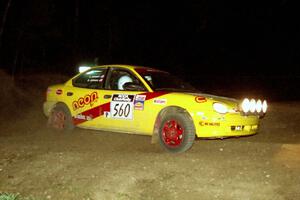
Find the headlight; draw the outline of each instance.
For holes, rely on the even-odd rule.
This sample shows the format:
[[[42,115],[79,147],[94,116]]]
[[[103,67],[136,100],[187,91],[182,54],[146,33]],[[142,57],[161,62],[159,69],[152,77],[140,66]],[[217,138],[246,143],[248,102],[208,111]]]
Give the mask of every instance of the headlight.
[[[267,102],[265,99],[262,104],[262,109],[263,113],[266,113],[267,109],[268,105],[267,107]]]
[[[222,114],[224,114],[228,112],[228,109],[226,105],[219,103],[214,103],[213,106],[214,110],[219,113]]]
[[[248,111],[249,113],[250,107],[250,103],[249,99],[245,98],[242,103],[242,108],[243,112],[247,113]]]

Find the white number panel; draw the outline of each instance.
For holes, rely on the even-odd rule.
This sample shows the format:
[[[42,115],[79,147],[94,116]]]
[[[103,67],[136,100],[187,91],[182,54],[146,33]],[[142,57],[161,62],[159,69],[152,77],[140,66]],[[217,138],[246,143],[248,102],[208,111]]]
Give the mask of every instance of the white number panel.
[[[133,101],[134,99],[134,95],[120,94],[114,94],[110,105],[111,118],[122,119],[133,119],[133,111],[134,105]]]

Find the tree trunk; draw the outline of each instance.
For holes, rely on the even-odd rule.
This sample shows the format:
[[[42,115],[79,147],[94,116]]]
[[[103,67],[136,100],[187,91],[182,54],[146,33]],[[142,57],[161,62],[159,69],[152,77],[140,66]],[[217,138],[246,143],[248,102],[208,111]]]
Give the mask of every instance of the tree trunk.
[[[7,16],[9,8],[11,4],[12,0],[8,0],[7,5],[6,3],[6,8],[5,8],[2,20],[2,24],[0,28],[0,48],[1,50],[2,42],[2,37],[4,29],[4,28],[6,21]]]

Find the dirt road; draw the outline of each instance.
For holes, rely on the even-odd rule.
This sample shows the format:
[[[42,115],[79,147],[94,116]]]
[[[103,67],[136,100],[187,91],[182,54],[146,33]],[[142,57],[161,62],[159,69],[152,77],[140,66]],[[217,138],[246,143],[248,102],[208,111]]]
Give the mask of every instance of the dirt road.
[[[0,192],[19,193],[24,197],[33,197],[33,199],[88,199],[92,200],[113,199],[125,200],[130,199],[161,199],[165,200],[186,199],[194,199],[209,200],[213,199],[232,200],[251,200],[255,199],[274,200],[300,199],[300,124],[300,102],[270,102],[270,110],[268,115],[263,119],[259,134],[250,137],[236,138],[220,140],[196,140],[193,146],[188,152],[181,154],[172,154],[164,152],[157,144],[150,144],[151,137],[79,129],[75,129],[71,134],[65,134],[45,129],[46,120],[42,113],[42,90],[36,88],[28,100],[29,109],[21,109],[16,105],[12,112],[16,115],[1,119],[0,125]]]

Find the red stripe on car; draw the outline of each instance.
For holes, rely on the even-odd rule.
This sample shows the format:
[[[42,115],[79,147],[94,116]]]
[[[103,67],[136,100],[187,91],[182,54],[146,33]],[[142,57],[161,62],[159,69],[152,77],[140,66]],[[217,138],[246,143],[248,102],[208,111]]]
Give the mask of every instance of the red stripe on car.
[[[74,125],[77,125],[87,121],[89,121],[89,119],[93,119],[100,116],[104,114],[104,112],[110,112],[110,102],[103,104],[90,109],[78,114],[75,116],[73,116],[73,121]],[[154,98],[162,96],[169,93],[170,92],[148,92],[144,93],[141,93],[136,95],[146,95],[146,101]],[[85,116],[85,118],[84,119],[75,117],[77,116]]]

